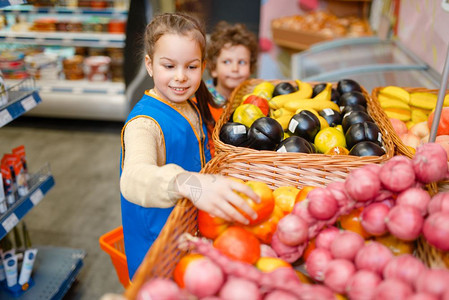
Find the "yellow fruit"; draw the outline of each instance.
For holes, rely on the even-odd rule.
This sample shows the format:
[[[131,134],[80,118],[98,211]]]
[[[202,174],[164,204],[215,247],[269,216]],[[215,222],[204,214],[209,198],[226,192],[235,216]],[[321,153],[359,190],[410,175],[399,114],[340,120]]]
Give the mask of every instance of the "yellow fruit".
[[[319,117],[320,116],[318,112],[314,109],[312,108],[300,108],[293,113],[296,114],[297,114],[304,110],[306,110],[312,112],[315,116]]]
[[[279,187],[273,191],[273,195],[275,203],[275,205],[281,209],[284,214],[285,215],[291,212],[292,211],[295,204],[296,197],[300,190],[292,186],[282,186],[280,187]]]
[[[260,257],[256,262],[255,264],[256,268],[263,272],[269,273],[281,267],[283,267],[292,268],[291,264],[279,258],[271,257]]]
[[[398,119],[405,122],[409,121],[411,118],[411,114],[410,110],[404,110],[394,109],[390,108],[392,109],[384,109],[385,112],[389,118],[393,118]]]
[[[430,93],[426,92],[414,92],[410,94],[410,105],[420,108],[428,110],[432,110],[436,105],[438,96],[435,94]]]
[[[347,148],[339,146],[337,146],[332,148],[331,148],[326,152],[323,154],[330,155],[349,155],[349,150]]]
[[[314,97],[311,99],[315,100],[324,101],[329,101],[331,100],[332,90],[332,84],[328,82],[324,90],[319,93]]]
[[[285,139],[291,136],[292,134],[287,131],[285,131],[287,129],[284,129],[284,140]],[[288,124],[287,125],[288,127]]]
[[[408,121],[405,123],[407,127],[407,129],[410,129],[412,126],[416,124],[416,123],[410,120],[411,121]]]
[[[280,97],[285,95],[278,95],[280,96],[276,96],[270,99],[268,102],[270,108],[276,110],[283,108],[284,104],[291,100],[287,97]]]
[[[251,104],[245,104],[238,106],[234,112],[233,117],[233,121],[239,123],[243,124],[248,127],[251,127],[252,123],[256,120],[260,118],[265,116],[262,112],[258,106]]]
[[[417,123],[424,122],[422,121],[427,121],[428,115],[427,115],[421,111],[423,110],[416,109],[412,109],[411,112],[411,118],[412,122]]]
[[[296,82],[298,85],[298,97],[303,98],[301,99],[309,98],[312,96],[313,90],[312,86],[309,83],[300,81],[301,80],[296,80]]]
[[[337,125],[333,128],[335,128],[341,132],[344,133],[344,131],[342,125]]]
[[[284,106],[289,102],[294,100],[303,99],[308,99],[311,97],[313,90],[310,84],[296,80],[296,82],[298,86],[298,91],[289,94],[274,96],[269,102],[270,108],[274,109],[278,109]]]
[[[328,152],[330,149],[338,146],[346,148],[346,142],[345,137],[343,133],[337,129],[333,127],[329,127],[323,129],[318,132],[314,139],[314,143],[316,147],[319,152],[324,153]]]
[[[266,99],[271,99],[275,86],[274,84],[268,81],[263,81],[265,82],[260,83],[254,87],[253,91],[252,93],[257,95],[261,94],[265,94],[270,97]]]
[[[284,131],[288,129],[288,125],[290,121],[293,116],[293,114],[285,114],[277,118],[274,118],[282,127]]]
[[[392,108],[402,109],[406,110],[410,110],[411,109],[409,105],[406,103],[399,100],[389,99],[385,99],[387,100],[382,100],[380,101],[380,105],[383,109]]]
[[[387,86],[380,90],[379,93],[378,97],[382,95],[383,96],[393,99],[399,100],[405,103],[409,104],[410,100],[410,95],[405,89],[395,86]]]
[[[284,108],[280,108],[272,111],[270,116],[273,118],[278,118],[287,115],[293,115],[293,113],[291,111],[287,110]]]
[[[335,103],[331,101],[316,101],[312,99],[296,99],[298,100],[294,100],[287,102],[284,106],[284,108],[293,112],[297,111],[299,109],[315,109],[316,111],[320,111],[326,108],[329,108],[337,111],[340,112],[340,107]]]

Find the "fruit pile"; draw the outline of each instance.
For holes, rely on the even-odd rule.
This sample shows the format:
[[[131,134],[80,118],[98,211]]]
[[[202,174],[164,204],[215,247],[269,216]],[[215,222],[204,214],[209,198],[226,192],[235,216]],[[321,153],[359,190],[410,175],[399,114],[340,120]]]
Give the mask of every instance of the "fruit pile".
[[[416,147],[429,141],[429,136],[437,100],[437,94],[424,91],[420,91],[410,92],[403,88],[395,86],[387,86],[378,90],[377,97],[381,106],[389,118],[397,135],[404,144],[409,147],[412,153],[415,151]],[[437,132],[437,137],[435,141],[444,147],[447,153],[449,153],[449,93],[445,97],[441,116]]]
[[[343,79],[338,82],[335,89],[330,82],[313,85],[296,79],[296,87],[289,82],[284,81],[275,85],[268,81],[263,82],[254,87],[252,92],[242,97],[241,101],[233,113],[230,120],[221,127],[219,135],[220,141],[227,144],[240,147],[246,147],[258,150],[274,150],[278,152],[320,153],[334,155],[381,156],[385,154],[383,146],[382,134],[377,125],[367,111],[367,100],[360,85],[351,79]]]
[[[425,189],[426,184],[446,179],[449,171],[446,152],[436,142],[419,146],[413,159],[402,156],[396,156],[381,165],[371,164],[352,171],[345,181],[331,183],[325,187],[305,187],[300,190],[292,187],[279,187],[273,192],[263,182],[251,181],[245,182],[261,197],[261,203],[257,204],[246,198],[258,215],[258,219],[246,226],[235,223],[230,223],[200,211],[198,215],[198,227],[203,238],[183,234],[178,247],[191,252],[180,260],[174,271],[173,279],[155,279],[146,283],[139,292],[139,299],[149,299],[156,296],[166,299],[187,299],[193,295],[199,299],[334,299],[338,296],[345,296],[350,299],[414,299],[449,299],[449,269],[429,269],[419,260],[411,255],[412,249],[395,251],[400,243],[406,245],[422,236],[433,246],[443,251],[449,251],[449,193],[439,193],[431,197]],[[361,217],[357,227],[350,223],[355,211]]]

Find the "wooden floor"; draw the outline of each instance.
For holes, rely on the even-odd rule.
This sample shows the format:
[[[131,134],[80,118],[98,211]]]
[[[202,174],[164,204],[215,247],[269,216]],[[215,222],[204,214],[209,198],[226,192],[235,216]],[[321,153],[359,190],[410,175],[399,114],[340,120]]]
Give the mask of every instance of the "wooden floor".
[[[69,121],[65,120],[21,117],[0,129],[0,156],[17,146],[25,144],[28,166],[32,173],[48,162],[55,180],[55,185],[40,203],[27,214],[24,219],[29,230],[33,245],[48,245],[84,249],[87,253],[83,267],[71,289],[67,293],[64,299],[98,299],[106,293],[120,293],[124,290],[119,282],[109,256],[99,248],[99,236],[121,225],[120,209],[119,176],[120,132],[122,124],[118,122]]]

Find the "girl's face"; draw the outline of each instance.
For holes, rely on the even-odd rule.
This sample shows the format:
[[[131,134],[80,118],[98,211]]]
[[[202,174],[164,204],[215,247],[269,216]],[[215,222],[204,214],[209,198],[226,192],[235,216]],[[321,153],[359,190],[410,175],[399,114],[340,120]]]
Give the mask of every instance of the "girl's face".
[[[149,75],[153,77],[155,93],[164,100],[177,103],[184,102],[196,92],[201,82],[205,65],[202,60],[201,49],[199,45],[190,35],[165,34],[156,42],[153,58],[152,60],[147,54],[144,61]]]
[[[217,90],[224,96],[228,98],[230,94],[240,83],[249,78],[250,74],[250,62],[251,54],[248,48],[242,45],[230,46],[232,45],[227,45],[221,50],[217,59],[216,68],[211,73],[212,77],[217,78]]]

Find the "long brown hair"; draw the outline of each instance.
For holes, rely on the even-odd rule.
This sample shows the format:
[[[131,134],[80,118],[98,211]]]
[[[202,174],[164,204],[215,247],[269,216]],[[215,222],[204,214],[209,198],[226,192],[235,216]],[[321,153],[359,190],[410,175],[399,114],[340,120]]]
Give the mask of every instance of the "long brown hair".
[[[146,26],[144,41],[144,48],[147,55],[153,60],[154,53],[156,42],[165,34],[191,35],[197,42],[201,49],[202,61],[204,62],[206,58],[206,35],[204,25],[195,18],[185,13],[165,13],[154,17],[152,21]],[[209,109],[208,103],[213,103],[213,97],[208,90],[203,80],[202,80],[198,89],[195,93],[199,110],[204,121],[209,126],[214,126],[215,122]]]

